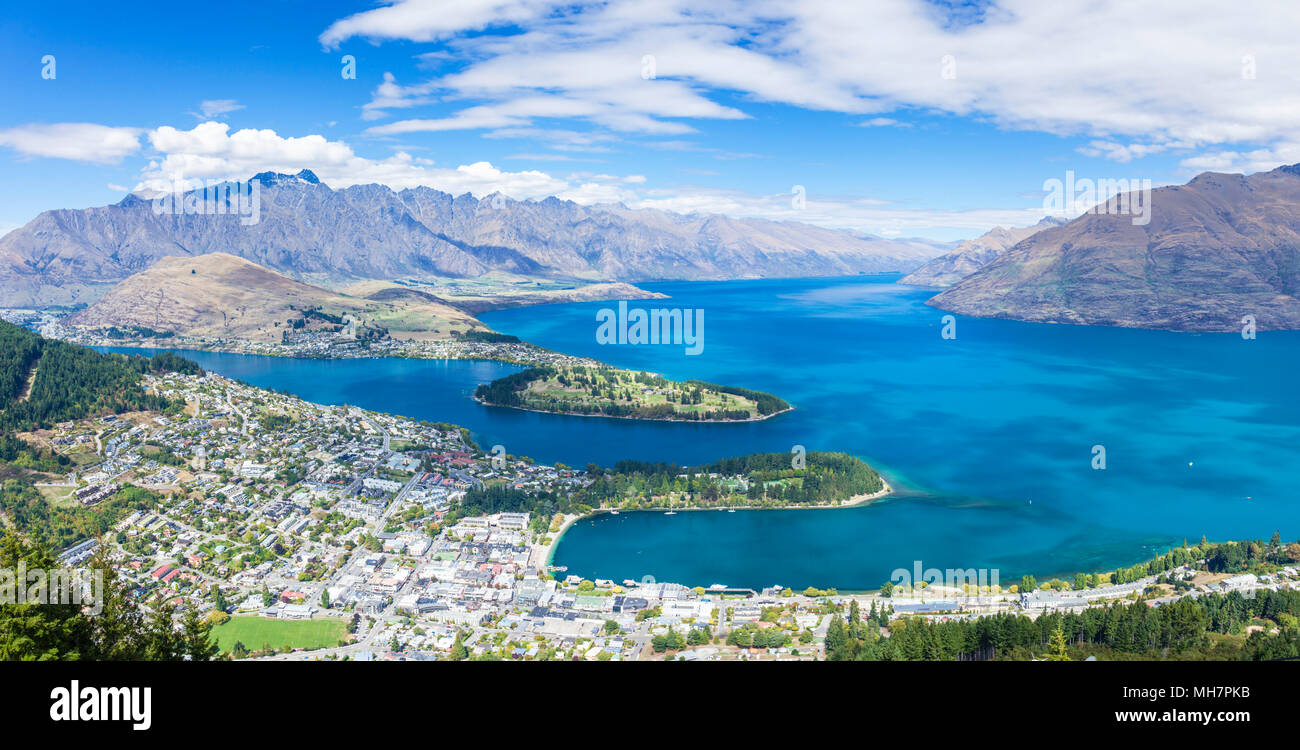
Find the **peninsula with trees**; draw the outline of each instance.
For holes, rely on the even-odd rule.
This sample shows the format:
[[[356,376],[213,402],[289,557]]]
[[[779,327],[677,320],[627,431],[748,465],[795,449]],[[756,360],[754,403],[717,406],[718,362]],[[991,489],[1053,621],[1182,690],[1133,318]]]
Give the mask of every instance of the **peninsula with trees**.
[[[743,388],[719,385],[697,380],[672,381],[653,373],[597,365],[563,365],[534,367],[477,387],[475,399],[488,405],[562,414],[636,419],[708,422],[751,421],[766,419],[792,409],[787,402],[769,393]]]

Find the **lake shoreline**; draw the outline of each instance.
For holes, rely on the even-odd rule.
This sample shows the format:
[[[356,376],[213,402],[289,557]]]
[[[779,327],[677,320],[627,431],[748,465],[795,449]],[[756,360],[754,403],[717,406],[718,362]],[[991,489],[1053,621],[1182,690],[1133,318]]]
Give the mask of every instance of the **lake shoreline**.
[[[102,341],[90,343],[69,339],[70,342],[96,349],[128,349],[256,356],[305,361],[339,361],[373,359],[440,361],[474,361],[493,362],[528,368],[537,364],[521,358],[477,353],[461,356],[437,353],[385,352],[360,351],[325,354],[275,350],[254,350],[217,346],[201,346],[188,342],[183,345],[166,345],[160,339],[147,342],[137,340],[123,341]],[[580,359],[587,359],[574,355],[566,355],[526,342],[520,342],[542,352]]]
[[[874,493],[855,495],[838,504],[793,504],[777,506],[739,506],[672,508],[636,508],[632,509],[610,508],[593,509],[590,513],[580,515],[574,514],[565,515],[561,527],[555,534],[550,544],[545,546],[545,567],[549,570],[553,563],[556,552],[566,532],[578,521],[616,513],[665,513],[669,511],[678,512],[713,512],[737,510],[754,511],[817,510],[828,510],[866,506],[893,493],[893,487],[881,476],[883,488]]]
[[[761,422],[788,412],[795,411],[794,406],[766,415],[741,419],[712,420],[708,419],[700,420],[665,418],[653,418],[599,414],[583,414],[571,412],[545,410],[494,403],[482,400],[478,396],[474,396],[472,400],[484,406],[509,409],[534,413],[576,417],[583,417],[627,420],[649,422],[673,422],[691,424],[724,424],[733,423],[740,424]]]

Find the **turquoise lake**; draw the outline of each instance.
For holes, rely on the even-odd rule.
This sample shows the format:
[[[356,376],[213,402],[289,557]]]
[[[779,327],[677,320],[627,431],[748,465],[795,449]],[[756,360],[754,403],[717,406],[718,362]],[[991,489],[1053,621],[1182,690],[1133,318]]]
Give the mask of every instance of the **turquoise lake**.
[[[474,386],[519,369],[494,363],[414,360],[300,360],[191,352],[187,354],[213,371],[325,403],[340,403],[466,425],[481,445],[503,444],[509,452],[579,466],[628,458],[698,462],[755,451],[838,450],[860,455],[883,472],[899,492],[882,503],[851,509],[605,514],[573,525],[556,550],[555,562],[586,578],[654,578],[696,585],[870,588],[919,559],[925,567],[997,569],[1005,586],[1027,572],[1044,576],[1134,563],[1185,539],[1299,536],[1300,401],[1295,394],[1300,332],[1266,332],[1249,341],[1234,333],[1204,335],[957,318],[955,340],[940,337],[943,312],[924,305],[931,292],[898,285],[889,277],[648,284],[672,299],[629,303],[633,307],[676,307],[704,310],[704,352],[690,357],[683,346],[598,345],[595,312],[614,303],[585,303],[501,310],[481,316],[493,328],[559,351],[592,356],[612,364],[770,391],[788,400],[796,410],[760,423],[703,425],[569,417],[481,406],[469,399]],[[1106,470],[1092,469],[1094,445],[1106,448]]]

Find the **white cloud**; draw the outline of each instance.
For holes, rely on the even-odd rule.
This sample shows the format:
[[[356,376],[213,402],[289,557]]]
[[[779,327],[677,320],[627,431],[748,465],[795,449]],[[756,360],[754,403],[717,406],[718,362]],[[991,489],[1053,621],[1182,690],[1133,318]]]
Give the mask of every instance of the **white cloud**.
[[[596,159],[578,157],[562,154],[540,153],[519,153],[509,155],[502,158],[513,160],[528,161],[571,162],[585,162],[600,161]]]
[[[485,133],[485,137],[496,139],[526,139],[545,143],[552,149],[562,151],[593,152],[608,152],[612,149],[607,144],[617,139],[610,134],[592,131],[583,132],[561,129],[523,128],[502,128]]]
[[[1187,171],[1197,173],[1205,171],[1212,171],[1234,173],[1248,173],[1270,170],[1280,165],[1300,163],[1300,142],[1285,140],[1270,147],[1241,151],[1226,149],[1206,152],[1184,159],[1180,163]]]
[[[457,194],[470,192],[479,197],[499,192],[515,199],[540,199],[552,196],[584,204],[621,203],[633,208],[655,208],[683,213],[700,212],[805,222],[830,227],[869,232],[899,231],[916,234],[937,228],[960,233],[974,233],[999,225],[1029,225],[1044,216],[1042,208],[955,211],[909,208],[879,200],[808,195],[804,208],[794,209],[789,194],[755,195],[737,191],[687,186],[671,190],[648,187],[645,175],[573,172],[562,177],[535,170],[507,171],[484,161],[449,168],[402,151],[382,160],[359,156],[347,144],[315,135],[288,138],[268,129],[231,131],[228,123],[206,122],[186,131],[162,126],[147,134],[155,153],[134,190],[146,194],[174,188],[178,181],[191,187],[207,180],[244,179],[263,170],[290,173],[310,168],[323,182],[336,189],[358,184],[379,183],[397,190],[422,185]]]
[[[208,119],[245,108],[245,106],[232,99],[223,99],[221,100],[206,100],[200,103],[200,108],[203,117]]]
[[[1171,141],[1163,143],[1133,143],[1126,145],[1112,141],[1098,140],[1093,140],[1086,146],[1075,149],[1080,153],[1087,156],[1104,158],[1121,163],[1127,163],[1136,158],[1140,158],[1172,149],[1184,149],[1189,148],[1194,144]]]
[[[551,3],[522,0],[457,0],[453,2],[441,2],[437,0],[404,0],[382,8],[361,12],[335,22],[320,36],[320,43],[332,49],[350,37],[360,36],[376,39],[411,39],[417,41],[432,41],[463,30],[484,28],[490,25],[511,22],[523,22],[537,17]]]
[[[691,118],[743,118],[746,99],[854,114],[880,115],[861,124],[892,125],[884,115],[904,108],[984,118],[1004,127],[1092,138],[1091,153],[1123,162],[1170,149],[1205,151],[1204,160],[1222,162],[1226,144],[1245,144],[1247,153],[1300,139],[1300,38],[1300,4],[1288,1],[1251,3],[1251,12],[1225,13],[1220,0],[1183,0],[1175,5],[1156,0],[1079,4],[1007,0],[951,22],[933,4],[918,0],[873,0],[869,3],[717,0],[704,4],[689,0],[582,2],[535,0],[488,0],[450,4],[419,0],[388,0],[384,6],[339,20],[322,34],[321,42],[332,46],[352,37],[444,42],[465,65],[407,88],[398,99],[412,107],[459,98],[476,103],[449,115],[413,118],[374,130],[381,133],[530,126],[536,118],[571,118],[627,132],[684,132]],[[373,104],[396,108],[381,86]],[[952,60],[955,78],[941,75],[943,58]],[[1239,155],[1228,160],[1254,163],[1255,157]]]
[[[876,200],[841,198],[808,194],[802,208],[795,208],[790,194],[754,195],[739,191],[693,188],[679,191],[648,190],[641,196],[622,199],[631,208],[653,208],[681,213],[713,213],[807,223],[825,227],[880,234],[971,236],[997,226],[1027,226],[1036,223],[1047,214],[1042,208],[953,210],[911,208]]]
[[[141,129],[128,127],[113,127],[90,123],[55,123],[51,124],[31,124],[0,131],[0,145],[6,146],[25,156],[50,157],[101,164],[117,163],[140,150],[139,136]]]
[[[468,191],[480,196],[499,191],[513,198],[541,198],[567,190],[568,182],[537,171],[505,172],[484,161],[451,168],[436,167],[433,162],[402,151],[382,160],[360,157],[347,144],[314,134],[300,137],[284,137],[269,129],[245,129],[232,132],[226,123],[210,121],[184,131],[166,125],[150,132],[148,138],[157,155],[143,171],[137,192],[167,191],[178,183],[192,185],[205,180],[246,179],[257,172],[270,171],[293,173],[308,168],[334,189],[357,184],[380,183],[396,189],[425,185],[458,195]]]
[[[377,87],[371,101],[363,105],[362,119],[367,120],[376,120],[389,116],[387,110],[396,108],[400,109],[432,103],[435,99],[429,96],[434,87],[430,85],[404,87],[398,84],[392,73],[384,72],[382,83]]]
[[[717,160],[729,160],[761,158],[760,154],[744,152],[733,152],[717,148],[704,146],[695,142],[680,140],[666,140],[664,141],[646,141],[643,145],[653,149],[673,151],[692,152],[706,154]]]
[[[910,123],[906,123],[892,118],[882,117],[877,117],[858,123],[859,127],[911,127]]]

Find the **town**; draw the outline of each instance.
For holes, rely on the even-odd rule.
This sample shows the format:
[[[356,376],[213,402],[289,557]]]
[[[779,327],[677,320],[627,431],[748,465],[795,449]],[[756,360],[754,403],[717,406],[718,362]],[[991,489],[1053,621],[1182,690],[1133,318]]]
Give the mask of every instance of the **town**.
[[[384,337],[367,339],[358,337],[354,325],[340,326],[340,330],[304,331],[286,335],[284,341],[266,342],[237,338],[210,337],[198,338],[179,336],[144,330],[88,329],[65,325],[66,310],[0,309],[0,319],[32,329],[47,337],[93,347],[161,348],[300,358],[341,359],[372,357],[398,357],[428,359],[466,359],[487,360],[532,367],[596,367],[602,364],[594,359],[555,352],[508,336],[489,334],[485,336],[428,340]]]
[[[223,653],[235,658],[286,660],[426,660],[474,658],[532,660],[811,660],[824,658],[827,630],[835,616],[853,608],[880,614],[884,633],[892,617],[951,621],[1012,612],[1033,617],[1140,599],[1152,607],[1205,593],[1300,587],[1300,571],[1288,566],[1268,575],[1213,575],[1188,564],[1120,583],[1084,576],[1073,585],[1030,581],[1004,588],[975,581],[895,587],[860,594],[772,586],[759,590],[694,586],[651,579],[587,580],[551,565],[551,548],[580,513],[466,515],[461,504],[469,492],[495,487],[532,494],[568,495],[592,484],[586,471],[480,450],[465,429],[341,406],[320,405],[211,374],[154,374],[144,377],[144,387],[179,406],[167,413],[135,412],[66,422],[22,436],[71,458],[76,466],[63,480],[37,485],[50,502],[94,509],[130,487],[146,491],[155,501],[139,504],[100,539],[75,540],[61,554],[65,565],[83,564],[101,543],[112,545],[121,575],[139,599],[157,606],[196,605],[212,623]]]

